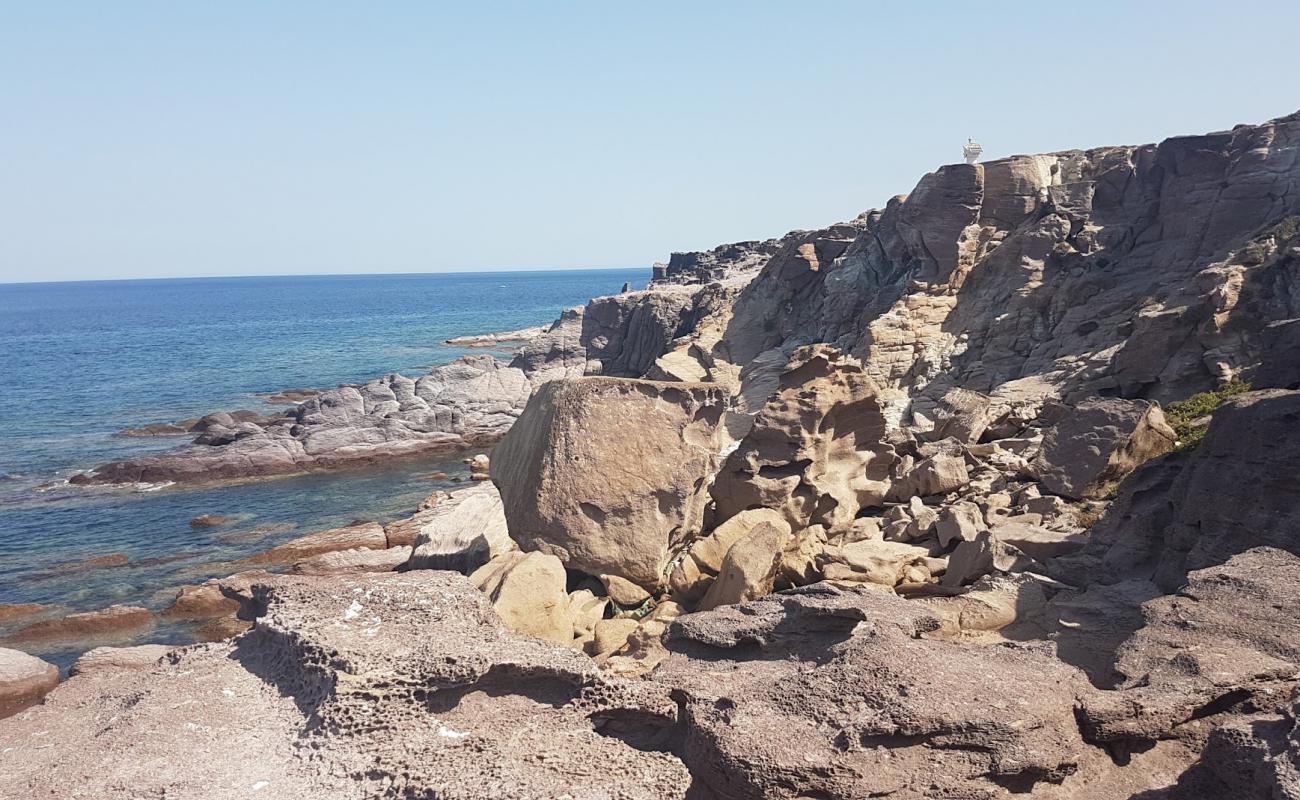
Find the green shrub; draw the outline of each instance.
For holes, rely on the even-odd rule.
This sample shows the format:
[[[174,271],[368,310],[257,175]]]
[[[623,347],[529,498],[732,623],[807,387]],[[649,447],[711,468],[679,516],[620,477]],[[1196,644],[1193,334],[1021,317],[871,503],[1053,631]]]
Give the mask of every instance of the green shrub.
[[[1177,434],[1180,448],[1195,446],[1204,436],[1207,426],[1195,424],[1197,420],[1210,414],[1229,398],[1249,391],[1251,387],[1247,382],[1236,380],[1225,383],[1216,390],[1199,393],[1184,400],[1170,404],[1164,411],[1167,421]]]

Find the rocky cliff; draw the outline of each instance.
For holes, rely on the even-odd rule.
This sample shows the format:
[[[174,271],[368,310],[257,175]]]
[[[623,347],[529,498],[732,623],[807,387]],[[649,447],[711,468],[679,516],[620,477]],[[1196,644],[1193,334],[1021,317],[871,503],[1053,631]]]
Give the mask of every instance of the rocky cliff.
[[[673,259],[647,290],[592,300],[522,347],[510,365],[480,365],[514,398],[491,424],[514,421],[491,461],[492,486],[440,498],[381,537],[390,548],[411,542],[400,574],[364,575],[393,559],[351,559],[347,572],[315,561],[297,577],[247,576],[239,584],[240,614],[261,617],[242,639],[173,653],[140,672],[68,682],[42,706],[0,723],[0,747],[16,766],[0,774],[4,793],[205,796],[443,797],[926,798],[1300,798],[1298,630],[1300,454],[1300,113],[1268,123],[1150,145],[1066,152],[939,168],[910,193],[847,223]],[[286,434],[305,441],[341,419],[360,429],[408,424],[421,388],[392,379],[368,398],[307,401]],[[185,713],[185,736],[155,736],[197,690],[212,696]],[[75,746],[73,760],[41,748],[47,730]],[[199,765],[184,776],[156,768],[165,759]],[[232,757],[200,760],[222,741]]]

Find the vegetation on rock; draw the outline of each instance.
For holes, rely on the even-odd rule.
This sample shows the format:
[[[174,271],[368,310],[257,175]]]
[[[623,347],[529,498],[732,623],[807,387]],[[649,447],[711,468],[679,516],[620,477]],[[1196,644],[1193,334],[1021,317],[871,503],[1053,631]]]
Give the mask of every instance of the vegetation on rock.
[[[1210,414],[1229,398],[1249,391],[1251,387],[1249,383],[1241,380],[1232,380],[1213,390],[1195,394],[1185,400],[1170,404],[1165,410],[1166,419],[1178,435],[1178,448],[1183,449],[1194,446],[1202,440],[1208,425],[1200,421]]]

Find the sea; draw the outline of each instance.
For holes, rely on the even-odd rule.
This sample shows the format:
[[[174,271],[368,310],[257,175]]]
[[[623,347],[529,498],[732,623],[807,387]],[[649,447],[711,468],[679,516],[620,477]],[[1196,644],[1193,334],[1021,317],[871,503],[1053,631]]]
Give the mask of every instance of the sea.
[[[40,603],[61,614],[126,603],[161,610],[171,602],[179,587],[234,572],[229,562],[308,533],[363,520],[387,521],[408,515],[435,489],[455,489],[468,473],[457,453],[348,470],[223,485],[110,488],[69,486],[67,477],[116,458],[180,446],[186,437],[123,437],[123,429],[193,418],[221,409],[277,410],[266,395],[289,388],[322,388],[362,382],[393,372],[414,376],[471,352],[509,357],[509,350],[447,346],[445,339],[545,325],[566,308],[618,291],[626,281],[642,288],[650,275],[648,268],[397,275],[260,277],[0,284],[0,604]],[[76,642],[23,648],[66,667],[82,649]],[[140,639],[171,644],[190,641],[190,629],[162,621]],[[233,522],[214,528],[192,528],[191,519],[205,513],[230,517]],[[96,558],[116,566],[86,566]]]

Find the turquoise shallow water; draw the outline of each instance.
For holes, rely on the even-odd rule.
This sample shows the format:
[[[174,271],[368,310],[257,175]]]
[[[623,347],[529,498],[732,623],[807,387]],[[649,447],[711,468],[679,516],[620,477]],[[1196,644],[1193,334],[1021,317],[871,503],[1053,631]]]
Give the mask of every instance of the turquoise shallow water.
[[[258,395],[292,387],[319,387],[367,380],[389,372],[418,374],[470,351],[440,344],[451,337],[546,324],[563,309],[618,290],[627,281],[644,284],[646,269],[500,273],[204,279],[0,285],[0,603],[47,603],[79,610],[123,603],[163,608],[179,585],[230,572],[226,562],[306,533],[359,519],[393,519],[407,514],[434,489],[455,486],[448,479],[432,480],[429,473],[466,474],[457,457],[436,457],[356,470],[212,487],[139,492],[67,487],[66,476],[129,453],[177,446],[184,438],[120,438],[120,429],[196,416],[218,409],[271,409]],[[128,566],[70,571],[67,565],[108,554],[126,555]],[[223,528],[193,529],[188,522],[199,514],[233,515],[237,521]],[[183,640],[186,632],[158,629],[150,640]],[[72,653],[44,653],[65,664]]]

